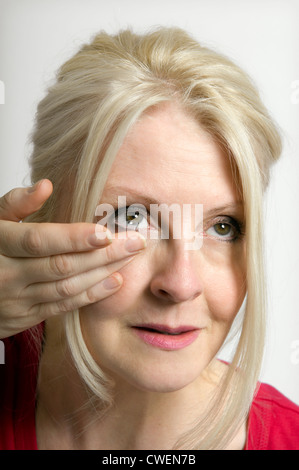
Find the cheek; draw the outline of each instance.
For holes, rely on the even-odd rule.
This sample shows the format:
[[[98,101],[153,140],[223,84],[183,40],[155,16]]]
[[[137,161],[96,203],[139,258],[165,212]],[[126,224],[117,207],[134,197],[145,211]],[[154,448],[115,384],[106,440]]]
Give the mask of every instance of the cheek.
[[[245,245],[240,243],[236,246],[226,245],[218,248],[218,253],[215,249],[211,255],[206,254],[206,258],[209,259],[208,268],[206,272],[205,287],[205,295],[212,318],[219,321],[232,322],[242,305],[246,294],[246,276]]]
[[[148,267],[144,260],[137,257],[123,268],[117,271],[123,276],[123,283],[120,289],[114,294],[94,304],[81,308],[81,312],[85,314],[100,314],[99,319],[103,320],[109,318],[110,320],[125,314],[139,304],[141,297],[143,294],[149,279]]]

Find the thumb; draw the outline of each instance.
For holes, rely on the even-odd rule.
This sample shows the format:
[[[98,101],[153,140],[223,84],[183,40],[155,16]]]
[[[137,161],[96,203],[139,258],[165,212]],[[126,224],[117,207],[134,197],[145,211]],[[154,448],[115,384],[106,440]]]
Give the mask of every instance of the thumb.
[[[37,211],[51,195],[53,188],[51,181],[47,179],[42,179],[33,186],[28,188],[15,188],[10,191],[0,198],[0,220],[20,221],[31,214]]]

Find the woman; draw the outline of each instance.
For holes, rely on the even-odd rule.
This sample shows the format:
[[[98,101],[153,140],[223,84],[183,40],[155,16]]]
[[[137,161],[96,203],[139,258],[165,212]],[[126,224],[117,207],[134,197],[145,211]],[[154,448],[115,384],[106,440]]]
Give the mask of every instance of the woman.
[[[17,189],[2,198],[1,247],[2,256],[1,337],[5,339],[6,364],[2,371],[5,382],[2,412],[5,432],[1,439],[3,448],[74,449],[224,449],[299,448],[299,408],[274,389],[258,382],[263,346],[265,315],[262,232],[262,196],[268,183],[270,166],[279,158],[281,147],[279,135],[249,78],[227,58],[200,45],[183,31],[175,28],[161,28],[142,37],[125,30],[114,37],[101,32],[60,68],[56,82],[39,105],[33,140],[34,147],[30,162],[33,186],[30,190]],[[243,304],[244,312],[239,342],[230,365],[220,361],[216,357]],[[183,207],[189,207],[189,222],[199,244],[190,246],[190,233],[179,229],[186,226]],[[154,217],[151,208],[176,207],[179,213],[162,212]],[[114,208],[114,212],[103,218],[105,206]],[[194,216],[194,207],[202,207],[202,217]]]

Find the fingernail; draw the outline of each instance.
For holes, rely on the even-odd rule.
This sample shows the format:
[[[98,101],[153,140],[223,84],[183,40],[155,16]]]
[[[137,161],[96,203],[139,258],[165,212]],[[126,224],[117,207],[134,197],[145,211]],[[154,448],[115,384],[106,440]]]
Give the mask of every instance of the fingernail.
[[[111,275],[103,281],[103,287],[108,290],[111,290],[116,288],[120,286],[121,284],[121,280],[117,277],[115,275]]]
[[[112,238],[113,238],[111,233],[108,229],[104,230],[100,229],[102,230],[97,229],[97,225],[95,231],[95,232],[88,237],[88,242],[93,246],[98,246],[103,245],[103,242],[110,243],[112,243]]]
[[[125,248],[128,252],[132,253],[133,252],[139,251],[145,248],[146,246],[146,239],[142,236],[139,234],[129,234],[130,238],[127,239],[125,243]]]

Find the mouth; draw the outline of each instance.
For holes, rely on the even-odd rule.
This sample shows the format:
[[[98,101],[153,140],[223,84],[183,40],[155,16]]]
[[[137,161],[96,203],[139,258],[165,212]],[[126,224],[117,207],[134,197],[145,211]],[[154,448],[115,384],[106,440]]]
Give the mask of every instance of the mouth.
[[[182,349],[193,343],[197,338],[201,330],[202,329],[192,326],[181,326],[173,328],[166,325],[148,324],[144,324],[138,325],[132,327],[136,334],[142,341],[151,346],[157,348],[170,351]]]

